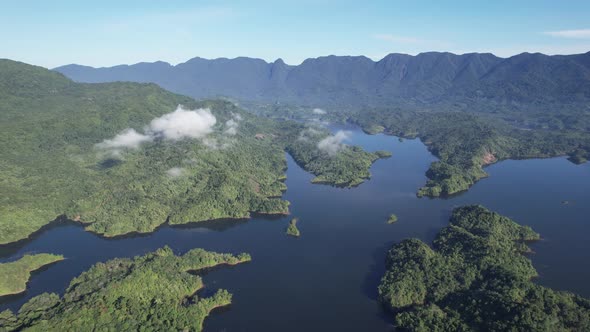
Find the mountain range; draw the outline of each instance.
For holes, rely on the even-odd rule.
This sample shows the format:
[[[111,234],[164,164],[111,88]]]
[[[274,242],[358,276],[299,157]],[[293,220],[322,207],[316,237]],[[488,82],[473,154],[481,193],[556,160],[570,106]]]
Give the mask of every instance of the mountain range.
[[[501,58],[489,53],[472,53],[460,55],[438,52],[428,52],[414,56],[403,54],[390,54],[377,62],[363,56],[330,56],[307,59],[297,66],[289,65],[280,59],[270,63],[260,59],[241,57],[232,59],[222,58],[209,60],[198,57],[177,65],[159,61],[151,63],[144,62],[131,65],[97,68],[73,64],[53,69],[76,81],[93,83],[118,81],[153,82],[168,90],[196,98],[227,97],[239,100],[259,102],[275,102],[322,107],[366,107],[401,106],[417,108],[464,108],[479,111],[489,111],[499,108],[535,109],[539,108],[590,107],[590,52],[583,54],[550,56],[538,53],[524,53],[507,58]]]

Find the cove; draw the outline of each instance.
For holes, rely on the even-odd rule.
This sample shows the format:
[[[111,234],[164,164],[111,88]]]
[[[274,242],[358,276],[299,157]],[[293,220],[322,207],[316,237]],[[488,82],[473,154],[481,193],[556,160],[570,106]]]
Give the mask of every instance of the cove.
[[[372,178],[355,189],[347,189],[311,184],[312,175],[305,172],[287,155],[288,166],[285,198],[291,202],[291,216],[275,218],[253,218],[249,220],[205,222],[188,227],[162,227],[152,234],[125,238],[105,239],[84,231],[81,226],[69,224],[53,226],[29,241],[0,249],[0,261],[9,261],[28,253],[46,252],[64,255],[67,259],[33,275],[25,294],[0,299],[0,311],[9,308],[16,310],[31,297],[47,291],[63,293],[70,280],[95,263],[115,257],[131,257],[168,245],[180,254],[196,247],[222,252],[249,252],[253,262],[233,267],[208,271],[204,278],[206,287],[200,294],[205,295],[219,288],[228,289],[234,296],[232,306],[218,310],[205,321],[205,331],[290,331],[303,330],[388,331],[391,324],[376,300],[376,288],[384,269],[383,262],[386,251],[394,243],[411,236],[430,241],[438,230],[446,225],[451,211],[454,207],[467,204],[481,204],[520,223],[529,225],[542,236],[543,240],[533,244],[533,263],[541,275],[536,282],[556,289],[572,291],[590,298],[590,265],[586,259],[590,244],[585,238],[590,229],[590,164],[575,165],[562,158],[540,160],[504,161],[486,168],[491,177],[480,181],[467,192],[445,199],[416,198],[415,193],[426,181],[424,173],[435,159],[418,139],[399,142],[396,137],[381,135],[370,136],[353,127],[333,127],[352,131],[351,144],[362,145],[367,151],[386,150],[394,153],[391,158],[377,161],[371,169]],[[285,235],[286,225],[293,216],[299,219],[300,239]],[[385,222],[392,212],[400,218],[397,223],[390,225]]]

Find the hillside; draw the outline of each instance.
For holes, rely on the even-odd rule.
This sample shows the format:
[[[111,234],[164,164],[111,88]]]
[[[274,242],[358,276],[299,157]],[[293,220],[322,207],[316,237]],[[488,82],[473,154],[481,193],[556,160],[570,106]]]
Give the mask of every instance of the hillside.
[[[208,60],[196,58],[175,66],[160,62],[97,69],[75,65],[66,66],[55,69],[77,80],[93,82],[127,80],[157,83],[166,88],[199,97],[221,95],[247,101],[248,108],[263,116],[306,120],[310,107],[325,106],[330,110],[325,118],[356,123],[368,132],[382,131],[404,137],[420,137],[440,160],[432,165],[427,174],[429,181],[418,195],[437,196],[453,194],[467,189],[478,180],[488,175],[481,168],[499,160],[569,155],[572,162],[581,163],[589,158],[590,149],[590,53],[562,56],[524,53],[505,59],[489,54],[458,54],[430,52],[417,55],[391,54],[376,63],[365,57],[346,57],[332,56],[308,59],[298,66],[288,66],[280,60],[270,64],[258,59],[241,58]]]
[[[313,106],[354,108],[360,106],[400,106],[418,108],[488,111],[510,109],[533,111],[541,107],[547,110],[574,106],[585,108],[590,100],[590,53],[564,56],[549,56],[538,53],[524,53],[507,58],[500,58],[490,54],[473,53],[460,55],[450,53],[428,52],[413,56],[402,54],[390,54],[376,62],[361,56],[331,56],[308,59],[296,66],[287,65],[280,59],[272,63],[250,58],[220,59],[210,60],[195,58],[175,66],[162,62],[142,63],[104,68],[95,68],[77,65],[62,66],[55,69],[76,81],[83,82],[105,82],[120,81],[153,82],[168,90],[198,98],[223,96],[250,101],[291,103]]]
[[[46,69],[8,60],[0,60],[0,175],[0,244],[23,240],[55,220],[71,219],[85,224],[87,230],[106,236],[151,232],[164,223],[179,224],[225,218],[248,218],[251,212],[269,214],[288,214],[288,202],[280,198],[284,189],[285,150],[297,151],[296,161],[329,184],[356,185],[369,177],[368,169],[378,155],[335,142],[331,146],[335,149],[332,154],[321,149],[319,143],[326,139],[332,143],[327,130],[313,129],[314,135],[305,136],[305,144],[298,138],[311,129],[293,122],[278,122],[255,117],[244,112],[231,103],[217,100],[198,102],[190,98],[168,92],[153,84],[121,83],[93,84],[74,83],[60,74]],[[306,162],[310,155],[315,159],[313,165]]]
[[[127,331],[135,330],[198,331],[203,330],[203,322],[213,309],[231,304],[232,296],[228,291],[221,289],[217,290],[208,297],[198,292],[205,286],[201,277],[196,274],[211,268],[248,262],[252,259],[249,254],[243,253],[236,255],[209,252],[202,249],[193,249],[178,257],[168,246],[150,253],[132,258],[116,258],[103,263],[98,263],[72,280],[62,297],[55,293],[44,293],[31,299],[21,307],[16,316],[11,310],[0,312],[0,330],[5,331],[89,331],[94,330]]]
[[[432,163],[426,174],[429,179],[425,186],[418,191],[418,196],[446,196],[466,190],[478,180],[488,176],[483,167],[502,160],[511,159],[544,158],[568,155],[570,161],[577,164],[585,162],[590,157],[590,116],[578,117],[578,121],[568,125],[562,124],[553,128],[522,128],[495,116],[485,116],[475,113],[446,111],[432,112],[409,111],[398,109],[364,109],[349,116],[348,120],[360,126],[367,132],[373,134],[381,132],[392,135],[409,138],[419,137],[439,160]],[[558,113],[555,117],[547,116],[534,120],[545,122],[549,119],[556,123],[563,114]]]
[[[386,271],[379,287],[379,297],[384,306],[389,309],[397,327],[409,331],[587,331],[590,327],[590,301],[568,292],[561,292],[535,284],[531,279],[538,275],[530,260],[525,254],[531,251],[526,242],[540,239],[538,234],[529,227],[519,225],[510,219],[479,206],[467,206],[454,209],[449,225],[439,232],[431,247],[417,239],[408,239],[394,245],[388,253],[386,260]]]

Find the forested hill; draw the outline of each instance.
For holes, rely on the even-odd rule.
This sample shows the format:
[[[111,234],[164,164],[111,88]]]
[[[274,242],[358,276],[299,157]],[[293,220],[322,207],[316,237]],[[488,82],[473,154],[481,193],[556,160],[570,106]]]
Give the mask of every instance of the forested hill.
[[[287,65],[280,59],[270,64],[262,60],[242,57],[233,59],[222,58],[211,60],[196,58],[174,66],[164,62],[142,63],[104,68],[95,68],[77,65],[68,65],[54,69],[78,82],[104,82],[119,81],[154,82],[168,90],[198,98],[224,96],[248,101],[293,103],[312,106],[399,106],[436,109],[447,108],[481,111],[492,111],[498,108],[506,108],[523,110],[544,108],[549,109],[579,107],[586,108],[590,100],[590,53],[562,56],[550,56],[538,53],[524,53],[507,58],[500,58],[490,54],[473,53],[460,55],[449,53],[429,52],[413,56],[402,54],[390,54],[376,62],[362,56],[331,56],[308,59],[298,66]]]
[[[538,275],[529,258],[523,255],[531,251],[526,242],[538,240],[540,236],[529,227],[519,225],[510,219],[479,206],[457,207],[452,213],[449,226],[442,229],[435,238],[432,247],[417,239],[408,239],[394,245],[386,256],[386,272],[379,287],[379,298],[386,308],[390,310],[397,328],[403,331],[590,331],[590,301],[568,292],[561,292],[535,284],[531,279]]]
[[[162,224],[179,224],[225,218],[246,218],[253,212],[268,214],[288,214],[288,202],[280,198],[284,190],[285,150],[289,151],[298,163],[317,176],[313,181],[342,186],[355,186],[370,177],[369,166],[381,156],[341,143],[325,129],[312,128],[293,122],[279,122],[256,117],[243,111],[230,102],[215,100],[198,101],[166,91],[154,84],[120,83],[89,84],[72,82],[61,74],[15,61],[0,59],[0,195],[0,245],[25,239],[55,220],[71,219],[85,224],[88,230],[106,236],[151,232]]]

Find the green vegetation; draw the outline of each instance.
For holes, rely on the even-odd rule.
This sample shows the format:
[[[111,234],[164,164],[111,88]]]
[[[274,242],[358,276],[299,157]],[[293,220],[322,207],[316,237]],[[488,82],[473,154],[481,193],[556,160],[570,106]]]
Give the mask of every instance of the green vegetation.
[[[311,182],[334,185],[340,187],[354,187],[360,185],[371,176],[369,169],[373,162],[384,157],[382,152],[369,153],[357,146],[350,146],[337,142],[333,143],[332,147],[337,150],[337,153],[330,153],[317,148],[319,142],[329,136],[326,129],[307,128],[297,139],[287,146],[287,150],[301,167],[317,176]]]
[[[528,227],[519,225],[507,218],[479,206],[470,206],[454,209],[449,226],[440,231],[431,248],[420,240],[410,239],[394,245],[387,255],[387,269],[379,287],[379,296],[382,303],[391,310],[396,325],[405,330],[422,331],[590,331],[590,301],[570,293],[556,291],[537,285],[530,280],[538,274],[525,254],[530,251],[525,241],[538,240],[540,236]]]
[[[225,264],[232,265],[252,260],[248,254],[233,255],[208,252],[201,249],[194,249],[181,256],[175,256],[170,248],[166,247],[134,259],[114,259],[104,263],[99,263],[72,280],[62,299],[56,294],[45,293],[33,298],[23,305],[16,316],[8,310],[0,313],[0,329],[36,331],[79,331],[106,330],[110,331],[151,330],[169,331],[173,330],[200,331],[204,320],[213,309],[231,304],[231,295],[225,290],[219,290],[211,297],[202,298],[197,293],[203,286],[202,279],[193,273],[203,269]]]
[[[16,261],[5,263],[0,263],[0,296],[16,294],[26,291],[26,285],[30,278],[31,272],[35,271],[43,267],[59,261],[63,260],[63,256],[50,254],[37,254],[33,255],[26,255]]]
[[[587,162],[588,158],[590,158],[589,154],[590,154],[589,152],[581,149],[577,149],[571,153],[568,159],[569,160],[573,163],[576,164],[581,164]]]
[[[400,142],[407,138],[419,137],[439,160],[433,163],[426,174],[429,179],[425,186],[418,191],[418,196],[446,196],[466,190],[478,180],[487,176],[483,167],[501,160],[510,159],[543,158],[568,155],[573,163],[582,163],[590,158],[590,112],[565,104],[552,108],[544,104],[533,107],[522,105],[511,107],[507,105],[496,105],[488,109],[485,102],[478,103],[473,100],[467,108],[465,104],[452,104],[433,107],[410,105],[394,106],[387,108],[365,108],[350,110],[331,111],[322,116],[323,120],[339,123],[353,123],[360,126],[367,134],[383,133],[397,136]],[[290,105],[261,104],[259,113],[276,118],[291,119],[303,121],[309,120],[309,115],[303,112],[303,108]],[[526,109],[519,112],[519,107]]]
[[[296,223],[297,225],[298,219],[296,218],[292,218],[294,219],[291,219],[288,226],[286,230],[286,234],[291,236],[298,237],[301,235],[299,229],[298,230]]]
[[[392,224],[397,222],[398,221],[398,217],[395,214],[391,214],[388,219],[387,222],[388,224]]]
[[[90,231],[109,237],[135,232],[148,233],[165,223],[178,224],[225,218],[246,218],[253,212],[268,214],[287,214],[289,203],[280,198],[286,187],[283,182],[286,163],[284,151],[288,149],[303,167],[328,183],[358,183],[369,176],[368,169],[375,156],[357,148],[347,147],[333,156],[322,156],[317,147],[317,142],[329,134],[322,132],[309,139],[306,145],[298,144],[298,139],[305,127],[294,122],[278,122],[249,115],[227,101],[197,101],[165,91],[153,84],[121,83],[93,84],[74,83],[56,72],[8,60],[0,61],[0,244],[23,240],[60,216],[81,222]],[[180,103],[188,109],[209,108],[217,120],[205,138],[172,140],[155,137],[142,143],[140,147],[111,151],[99,148],[97,144],[113,138],[130,127],[140,133],[153,119],[173,111]],[[238,129],[228,135],[228,122],[232,122]]]
[[[467,189],[486,174],[481,167],[506,158],[531,158],[569,155],[572,162],[581,163],[590,158],[590,111],[588,107],[590,99],[590,53],[565,56],[553,56],[525,53],[504,59],[488,54],[471,54],[457,55],[446,52],[427,52],[416,56],[390,54],[377,63],[361,57],[330,57],[311,59],[296,67],[288,67],[281,63],[267,64],[272,73],[282,73],[269,76],[257,70],[239,80],[257,82],[251,86],[229,79],[223,87],[191,84],[184,80],[170,80],[168,75],[155,75],[143,64],[132,71],[144,72],[143,78],[158,82],[174,91],[180,91],[199,96],[217,94],[250,101],[244,104],[253,112],[274,118],[295,119],[305,122],[342,121],[349,120],[358,124],[368,133],[384,132],[404,137],[420,137],[441,161],[433,164],[427,175],[430,180],[417,194],[428,196],[450,195]],[[57,69],[81,80],[96,81],[117,79],[124,76],[134,80],[127,67],[118,67],[97,69],[71,65]],[[213,68],[200,59],[198,67],[190,67],[200,74],[193,76],[204,82],[202,75],[233,77],[226,66]],[[238,59],[235,65],[241,68],[260,68],[258,60]],[[297,76],[297,80],[286,83],[289,71]],[[343,183],[339,176],[326,180]],[[180,74],[170,65],[171,76]],[[314,107],[324,107],[325,111],[314,112]],[[266,82],[265,88],[259,90],[260,82]],[[343,79],[343,73],[355,79]],[[375,106],[381,109],[362,109]],[[164,70],[159,64],[157,72]]]
[[[382,150],[381,150],[373,152],[380,158],[383,159],[390,158],[392,155],[392,153],[388,151]]]
[[[360,111],[351,115],[351,120],[361,126],[365,132],[372,134],[380,132],[407,138],[419,137],[439,160],[433,163],[427,173],[429,180],[425,186],[419,190],[418,195],[431,197],[448,195],[466,190],[478,180],[487,176],[482,167],[500,160],[509,159],[540,158],[568,155],[573,162],[584,162],[590,150],[590,133],[577,122],[575,126],[560,128],[542,128],[524,129],[516,125],[523,122],[509,122],[507,113],[496,116],[462,112],[409,111],[398,109],[373,109]]]

